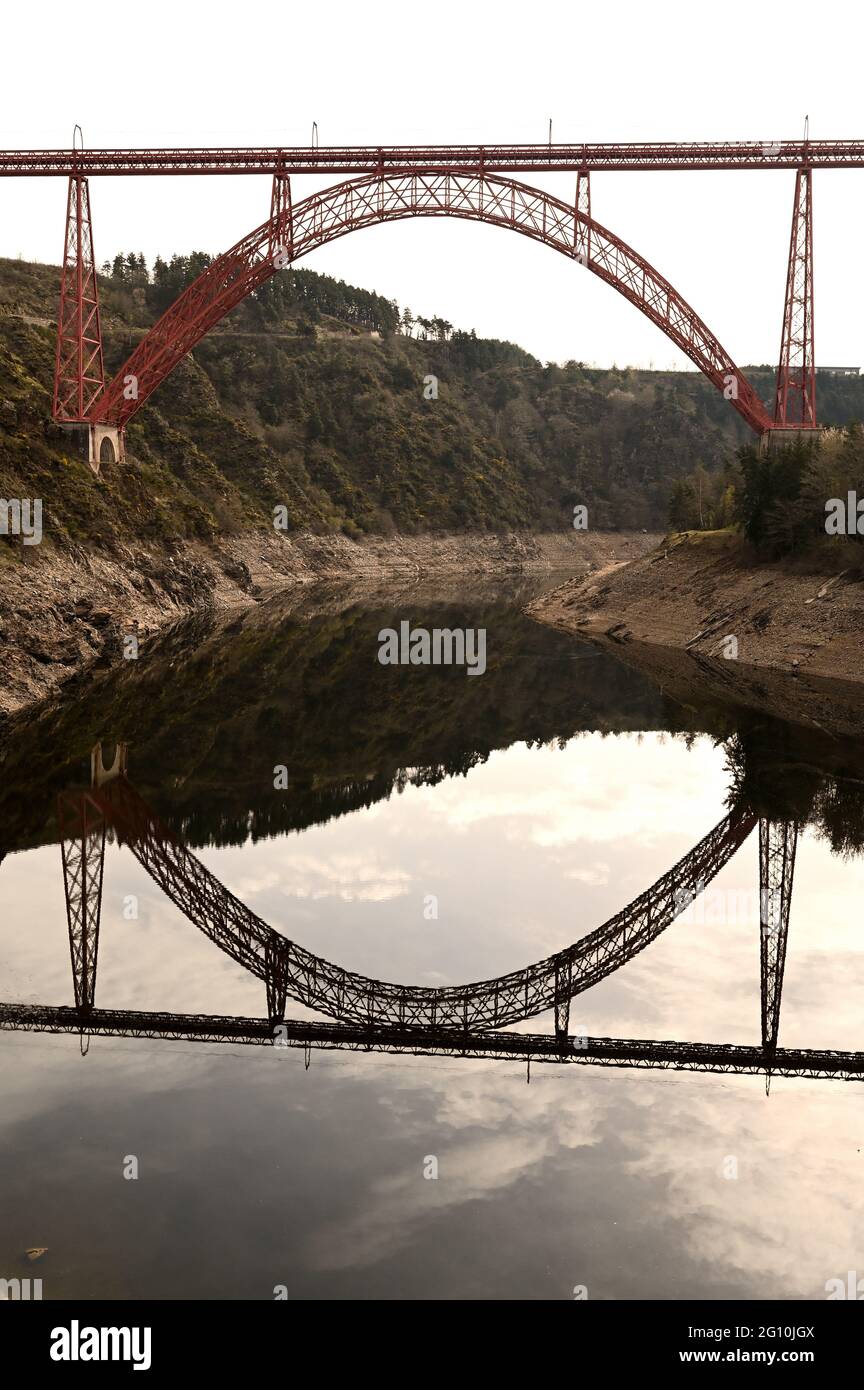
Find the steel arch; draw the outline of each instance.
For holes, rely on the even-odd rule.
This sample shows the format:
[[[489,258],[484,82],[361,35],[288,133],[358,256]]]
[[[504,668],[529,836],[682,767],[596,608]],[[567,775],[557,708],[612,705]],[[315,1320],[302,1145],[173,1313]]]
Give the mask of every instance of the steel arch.
[[[157,818],[124,775],[101,788],[83,796],[93,804],[162,890],[194,925],[244,968],[266,982],[271,1019],[283,1016],[286,996],[340,1020],[402,1028],[498,1029],[552,1009],[561,1014],[572,997],[590,988],[646,948],[686,908],[740,848],[758,821],[751,811],[733,810],[653,885],[607,921],[569,947],[520,970],[494,978],[458,986],[428,987],[385,982],[345,969],[310,952],[278,933],[226,888]],[[563,1037],[567,1027],[555,1029]]]
[[[760,434],[771,427],[772,419],[755,390],[707,326],[671,284],[629,245],[585,214],[542,191],[504,177],[482,173],[435,169],[392,175],[381,173],[341,183],[291,206],[290,201],[210,265],[153,326],[87,414],[91,423],[103,422],[122,428],[179,362],[223,316],[279,270],[319,247],[359,228],[419,216],[446,216],[481,221],[513,230],[549,246],[585,266],[635,305],[677,345],[724,395],[752,429]]]

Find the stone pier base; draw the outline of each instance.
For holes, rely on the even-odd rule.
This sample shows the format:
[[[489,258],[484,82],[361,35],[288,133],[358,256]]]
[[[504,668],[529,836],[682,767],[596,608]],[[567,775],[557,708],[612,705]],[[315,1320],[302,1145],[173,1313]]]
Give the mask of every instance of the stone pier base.
[[[775,449],[784,447],[799,441],[818,441],[823,429],[819,426],[798,428],[772,428],[767,430],[760,436],[759,447],[760,453],[764,454]]]
[[[114,426],[103,424],[89,426],[89,461],[95,472],[99,472],[101,464],[122,461],[125,457],[125,447],[122,431]]]
[[[89,463],[94,472],[98,475],[103,464],[123,461],[125,457],[125,443],[122,431],[113,425],[103,424],[91,425],[75,422],[61,425],[63,429],[74,442],[76,452]]]

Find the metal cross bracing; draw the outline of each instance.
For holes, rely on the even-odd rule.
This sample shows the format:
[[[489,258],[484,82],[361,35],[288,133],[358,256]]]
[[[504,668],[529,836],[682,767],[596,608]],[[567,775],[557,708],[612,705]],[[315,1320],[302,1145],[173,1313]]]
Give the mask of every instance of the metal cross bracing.
[[[592,1065],[864,1079],[864,1053],[778,1048],[777,1042],[798,829],[796,823],[759,820],[760,940],[762,1037],[760,1046],[576,1037],[569,1035],[569,999],[616,971],[657,937],[707,885],[751,833],[755,815],[733,811],[655,884],[627,907],[571,947],[522,970],[480,983],[437,989],[391,984],[346,971],[290,942],[257,917],[164,828],[127,779],[122,745],[110,770],[102,766],[100,746],[91,791],[61,794],[58,808],[76,1007],[0,1004],[0,1028],[99,1035],[153,1037],[215,1042],[582,1063]],[[94,997],[106,829],[128,845],[149,874],[194,925],[267,986],[267,1019],[94,1009]],[[555,1032],[542,1034],[504,1031],[503,1026],[553,1009]],[[289,996],[337,1020],[284,1020]]]
[[[89,796],[64,793],[58,799],[58,814],[67,919],[76,1007],[83,1016],[92,1010],[95,992],[104,867],[106,822],[100,808]]]
[[[387,1026],[287,1019],[275,1026],[271,1019],[117,1010],[94,1010],[83,1019],[76,1009],[34,1004],[0,1003],[0,1030],[76,1034],[85,1026],[90,1035],[187,1041],[215,1044],[356,1051],[463,1059],[476,1058],[645,1069],[668,1069],[727,1074],[763,1074],[823,1079],[864,1080],[864,1052],[805,1049],[776,1049],[769,1053],[757,1046],[663,1040],[638,1040],[585,1037],[560,1040],[551,1035],[509,1031],[464,1033],[459,1030],[404,1029]]]
[[[798,828],[795,822],[775,822],[764,819],[759,824],[761,1025],[763,1049],[774,1051],[777,1044],[797,841]]]
[[[64,149],[0,150],[0,177],[103,176],[220,175],[325,174],[402,173],[431,167],[508,173],[601,171],[796,170],[806,163],[813,168],[864,168],[864,140],[806,140],[765,141],[488,144],[394,146],[208,147],[68,150]]]
[[[273,255],[275,244],[290,245],[292,263],[322,245],[361,228],[417,216],[466,218],[514,230],[582,264],[628,299],[671,339],[728,399],[754,431],[765,432],[773,422],[760,397],[712,332],[672,285],[630,246],[579,209],[532,187],[496,176],[433,170],[401,175],[374,176],[345,182],[293,205],[285,198],[277,211],[281,220],[277,235],[271,217],[216,260],[187,289],[148,332],[88,413],[90,422],[111,424],[121,430],[176,365],[227,313],[284,266],[284,258]],[[125,387],[131,376],[137,384],[133,399]],[[587,180],[581,197],[586,206]]]
[[[581,168],[577,177],[574,208],[577,215],[576,238],[576,258],[584,265],[590,264],[591,246],[590,228],[591,213],[590,170]]]
[[[83,422],[104,390],[104,367],[96,269],[93,246],[88,179],[75,175],[70,177],[67,196],[67,211],[56,344],[53,416],[58,422]]]
[[[567,1035],[570,1000],[634,957],[655,939],[706,886],[746,840],[756,823],[755,815],[734,810],[656,883],[610,919],[568,948],[522,969],[488,980],[460,986],[433,988],[384,982],[342,968],[285,939],[241,902],[184,846],[159,821],[123,775],[102,788],[85,794],[154,880],[186,917],[233,959],[268,985],[268,1015],[278,1017],[287,997],[337,1019],[403,1028],[458,1029],[465,1031],[497,1029],[555,1009],[557,1035]]]
[[[816,427],[813,268],[812,191],[812,169],[806,167],[797,170],[782,333],[775,401],[775,425],[779,427]]]
[[[806,132],[804,140],[392,146],[290,147],[0,151],[0,177],[68,176],[67,235],[55,371],[54,419],[90,424],[91,460],[100,422],[104,431],[118,430],[116,442],[122,457],[123,425],[201,336],[267,277],[259,272],[262,260],[279,269],[315,246],[355,228],[403,216],[446,214],[496,222],[547,242],[586,265],[637,304],[706,375],[762,439],[787,437],[786,430],[816,430],[813,306],[812,175],[815,168],[864,168],[864,140],[810,140]],[[590,220],[590,171],[794,169],[796,189],[781,348],[773,416],[715,338],[672,286],[622,241]],[[226,253],[163,317],[106,392],[102,392],[102,355],[87,178],[96,175],[166,175],[272,175],[274,184],[270,221]],[[339,229],[325,229],[326,214],[320,198],[298,205],[320,217],[304,246],[291,237],[290,174],[351,174],[357,189],[376,186],[380,216],[343,221]],[[546,235],[547,213],[554,230],[558,200],[518,184],[520,205],[528,193],[543,210],[542,230],[530,216],[484,215],[485,188],[508,173],[577,173],[571,239]],[[434,198],[400,202],[399,187],[441,176],[477,185],[477,197],[433,206]],[[136,384],[124,405],[123,388],[132,376]],[[134,366],[145,367],[143,394]],[[603,234],[597,256],[594,251],[595,228]],[[332,201],[349,184],[321,196]]]
[[[274,261],[276,268],[283,267],[293,259],[293,219],[290,177],[280,172],[274,175],[272,183],[270,215],[268,225],[268,254]]]

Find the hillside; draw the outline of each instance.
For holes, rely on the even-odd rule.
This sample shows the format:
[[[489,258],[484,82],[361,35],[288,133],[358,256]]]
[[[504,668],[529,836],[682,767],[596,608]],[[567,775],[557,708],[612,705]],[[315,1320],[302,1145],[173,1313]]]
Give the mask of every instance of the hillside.
[[[127,464],[106,468],[99,483],[70,453],[67,438],[49,422],[59,271],[55,268],[0,260],[0,495],[42,497],[51,541],[64,548],[88,541],[110,548],[128,540],[208,539],[272,525],[272,507],[285,505],[291,528],[350,534],[566,529],[575,504],[587,505],[592,529],[665,527],[672,486],[698,464],[718,471],[745,434],[737,415],[698,374],[542,365],[514,345],[478,339],[436,319],[412,321],[413,331],[437,334],[424,340],[404,334],[404,315],[389,300],[306,271],[284,272],[234,311],[163,384],[129,427]],[[167,304],[207,261],[201,255],[158,262],[151,276],[134,257],[118,258],[100,282],[107,369],[113,372]],[[822,403],[839,421],[864,414],[864,391],[859,381],[830,378]],[[438,400],[424,400],[424,378],[438,378]],[[766,371],[756,379],[770,395],[771,377]]]
[[[144,636],[195,609],[250,604],[278,588],[323,577],[515,572],[559,568],[586,576],[650,547],[668,520],[670,498],[677,497],[686,525],[708,525],[734,495],[741,475],[732,469],[745,429],[726,402],[698,374],[542,365],[514,344],[481,339],[438,318],[415,317],[380,295],[305,270],[281,273],[227,317],[156,391],[128,428],[126,462],[104,466],[98,479],[50,418],[59,271],[54,267],[0,260],[0,497],[42,499],[44,543],[26,547],[18,535],[0,536],[0,716],[56,689],[97,659],[117,660],[129,630]],[[137,256],[118,257],[100,279],[107,370],[113,374],[162,311],[207,262],[196,253],[146,268]],[[827,378],[821,406],[839,422],[864,416],[864,378]],[[588,507],[589,532],[573,531],[573,507]],[[289,534],[273,529],[275,507],[285,508]],[[772,374],[755,374],[767,398]],[[425,398],[430,377],[437,381],[437,399]]]

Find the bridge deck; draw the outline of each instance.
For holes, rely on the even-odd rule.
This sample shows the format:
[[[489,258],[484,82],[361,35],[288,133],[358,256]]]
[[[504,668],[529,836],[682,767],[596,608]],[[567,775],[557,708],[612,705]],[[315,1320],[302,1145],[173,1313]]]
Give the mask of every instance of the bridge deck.
[[[467,145],[204,148],[167,149],[19,150],[0,151],[0,176],[137,175],[201,175],[302,174],[398,172],[435,168],[496,172],[577,171],[581,169],[604,171],[775,169],[864,167],[864,140],[768,141],[728,142],[655,142]]]
[[[12,1030],[194,1041],[213,1043],[396,1053],[611,1066],[749,1074],[765,1074],[864,1081],[864,1052],[776,1048],[691,1042],[577,1037],[507,1031],[466,1034],[455,1030],[379,1027],[321,1021],[289,1020],[279,1023],[255,1018],[94,1009],[89,1011],[45,1005],[0,1003],[0,1030]]]

